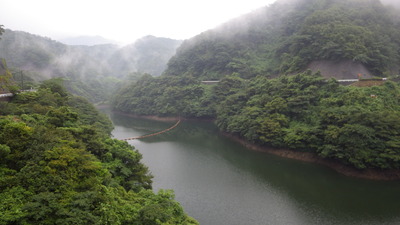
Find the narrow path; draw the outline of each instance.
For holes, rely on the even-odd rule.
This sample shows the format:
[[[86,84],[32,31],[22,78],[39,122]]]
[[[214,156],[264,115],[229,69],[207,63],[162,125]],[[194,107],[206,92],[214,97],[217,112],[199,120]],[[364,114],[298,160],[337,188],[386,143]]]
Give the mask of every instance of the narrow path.
[[[175,124],[169,128],[159,132],[146,135],[135,137],[128,138],[124,139],[121,140],[125,141],[139,139],[141,139],[154,136],[167,132],[177,127],[181,121],[182,120],[178,120],[176,124]]]

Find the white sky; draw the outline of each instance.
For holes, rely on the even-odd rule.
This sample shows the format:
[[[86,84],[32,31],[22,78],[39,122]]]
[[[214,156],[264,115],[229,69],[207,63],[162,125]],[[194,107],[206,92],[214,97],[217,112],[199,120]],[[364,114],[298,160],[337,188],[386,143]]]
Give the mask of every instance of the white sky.
[[[236,17],[272,3],[276,0],[149,0],[0,0],[0,23],[6,28],[14,30],[20,30],[56,39],[70,36],[93,35],[98,35],[124,43],[131,43],[141,37],[148,35],[178,39],[186,39],[213,28]]]

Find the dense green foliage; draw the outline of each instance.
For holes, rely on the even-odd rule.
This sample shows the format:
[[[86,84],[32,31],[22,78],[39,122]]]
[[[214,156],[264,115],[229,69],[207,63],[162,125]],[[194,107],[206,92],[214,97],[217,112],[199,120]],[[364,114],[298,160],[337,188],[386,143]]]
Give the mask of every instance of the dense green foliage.
[[[347,86],[339,86],[337,82],[333,80],[326,81],[318,75],[309,73],[304,73],[291,76],[283,76],[273,80],[262,77],[258,77],[247,84],[242,88],[222,101],[217,111],[217,124],[222,130],[238,134],[248,140],[256,143],[288,148],[316,152],[322,157],[336,159],[359,168],[400,168],[400,139],[399,135],[400,113],[399,101],[400,88],[396,83],[388,82],[381,86],[362,88]]]
[[[197,222],[187,216],[170,191],[161,191],[156,195],[151,189],[151,176],[147,168],[140,162],[141,154],[127,143],[110,138],[109,134],[112,128],[111,122],[85,100],[79,97],[70,96],[60,84],[60,80],[51,80],[43,83],[37,92],[27,92],[16,95],[11,102],[0,102],[0,224],[138,224],[197,224]]]
[[[179,116],[200,118],[213,116],[214,114],[212,110],[209,106],[211,99],[209,99],[211,90],[208,87],[201,85],[199,81],[189,77],[165,77],[165,76],[154,78],[149,75],[145,75],[136,82],[133,82],[118,91],[113,100],[114,108],[115,108],[121,111],[133,113],[139,115]]]
[[[0,93],[7,92],[15,90],[15,88],[13,88],[14,85],[12,73],[10,72],[4,59],[0,59]]]
[[[201,118],[216,118],[216,123],[220,129],[240,136],[251,142],[263,145],[288,148],[298,151],[307,151],[314,152],[322,157],[334,159],[359,168],[400,168],[400,88],[398,84],[388,81],[384,85],[363,88],[352,86],[341,86],[333,79],[327,81],[318,74],[307,72],[294,75],[270,79],[263,76],[259,76],[251,80],[246,80],[236,77],[227,77],[214,86],[201,85],[198,81],[189,78],[169,77],[152,78],[148,76],[122,90],[114,101],[116,110],[143,115],[178,116]]]
[[[380,2],[376,0],[361,1],[357,0],[347,1],[343,0],[329,1],[318,1],[311,6],[305,4],[300,6],[300,10],[308,12],[301,26],[297,28],[290,27],[291,36],[286,39],[278,50],[280,56],[286,60],[283,65],[283,70],[296,71],[304,67],[314,60],[339,60],[346,59],[361,63],[367,66],[370,70],[376,74],[381,75],[389,72],[392,67],[397,65],[400,59],[399,50],[400,44],[399,40],[400,34],[399,29],[400,21],[394,18],[394,12],[382,6]]]
[[[165,74],[170,75],[187,75],[197,77],[201,79],[217,79],[237,72],[243,79],[261,75],[299,72],[306,69],[309,64],[316,60],[328,60],[333,61],[348,60],[365,65],[372,73],[378,76],[386,76],[391,73],[398,73],[398,63],[400,59],[400,20],[398,11],[385,7],[377,0],[299,0],[295,1],[278,1],[270,7],[266,7],[245,16],[229,22],[216,29],[205,32],[184,42],[170,62]]]

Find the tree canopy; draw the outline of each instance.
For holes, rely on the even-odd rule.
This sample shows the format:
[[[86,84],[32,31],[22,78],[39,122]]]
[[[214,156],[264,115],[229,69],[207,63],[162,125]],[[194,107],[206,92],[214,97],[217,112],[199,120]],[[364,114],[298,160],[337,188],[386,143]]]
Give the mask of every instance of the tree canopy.
[[[182,116],[192,118],[214,118],[219,128],[223,131],[238,135],[251,142],[263,145],[288,148],[298,151],[306,151],[313,152],[322,157],[334,159],[358,168],[378,168],[382,169],[395,168],[400,168],[398,158],[400,154],[398,128],[400,121],[399,106],[400,86],[396,83],[389,81],[380,86],[367,87],[341,86],[335,79],[325,80],[319,73],[314,74],[309,71],[299,74],[271,79],[264,76],[258,76],[250,80],[245,80],[239,77],[230,76],[223,79],[215,86],[202,84],[198,81],[184,77],[166,77],[154,78],[147,76],[121,90],[115,97],[114,104],[115,109],[126,112],[142,115],[175,116]]]
[[[359,63],[365,66],[376,76],[385,76],[389,74],[398,73],[398,68],[400,44],[400,21],[398,15],[399,11],[382,5],[379,0],[362,1],[358,0],[298,0],[294,1],[278,1],[272,5],[226,23],[215,29],[207,31],[191,39],[185,41],[177,51],[176,55],[169,61],[165,74],[177,76],[185,75],[197,77],[201,79],[218,79],[236,72],[243,78],[248,78],[263,75],[289,74],[306,70],[309,64],[316,60],[326,60],[333,61],[348,60]]]
[[[84,99],[69,95],[57,80],[45,81],[36,92],[26,92],[16,95],[11,102],[0,102],[0,224],[141,224],[199,224],[185,214],[180,204],[176,202],[172,191],[161,191],[155,195],[151,189],[152,177],[146,166],[141,163],[141,154],[126,142],[110,138],[111,122]]]

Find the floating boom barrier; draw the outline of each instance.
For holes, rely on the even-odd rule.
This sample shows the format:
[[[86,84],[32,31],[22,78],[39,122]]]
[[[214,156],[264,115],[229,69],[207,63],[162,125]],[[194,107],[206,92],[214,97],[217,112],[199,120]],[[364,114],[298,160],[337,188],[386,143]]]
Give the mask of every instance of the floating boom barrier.
[[[171,130],[177,127],[181,121],[182,120],[178,120],[174,125],[169,128],[159,132],[146,135],[135,137],[128,138],[124,139],[121,140],[125,141],[139,139],[147,138],[150,137],[162,134]]]

